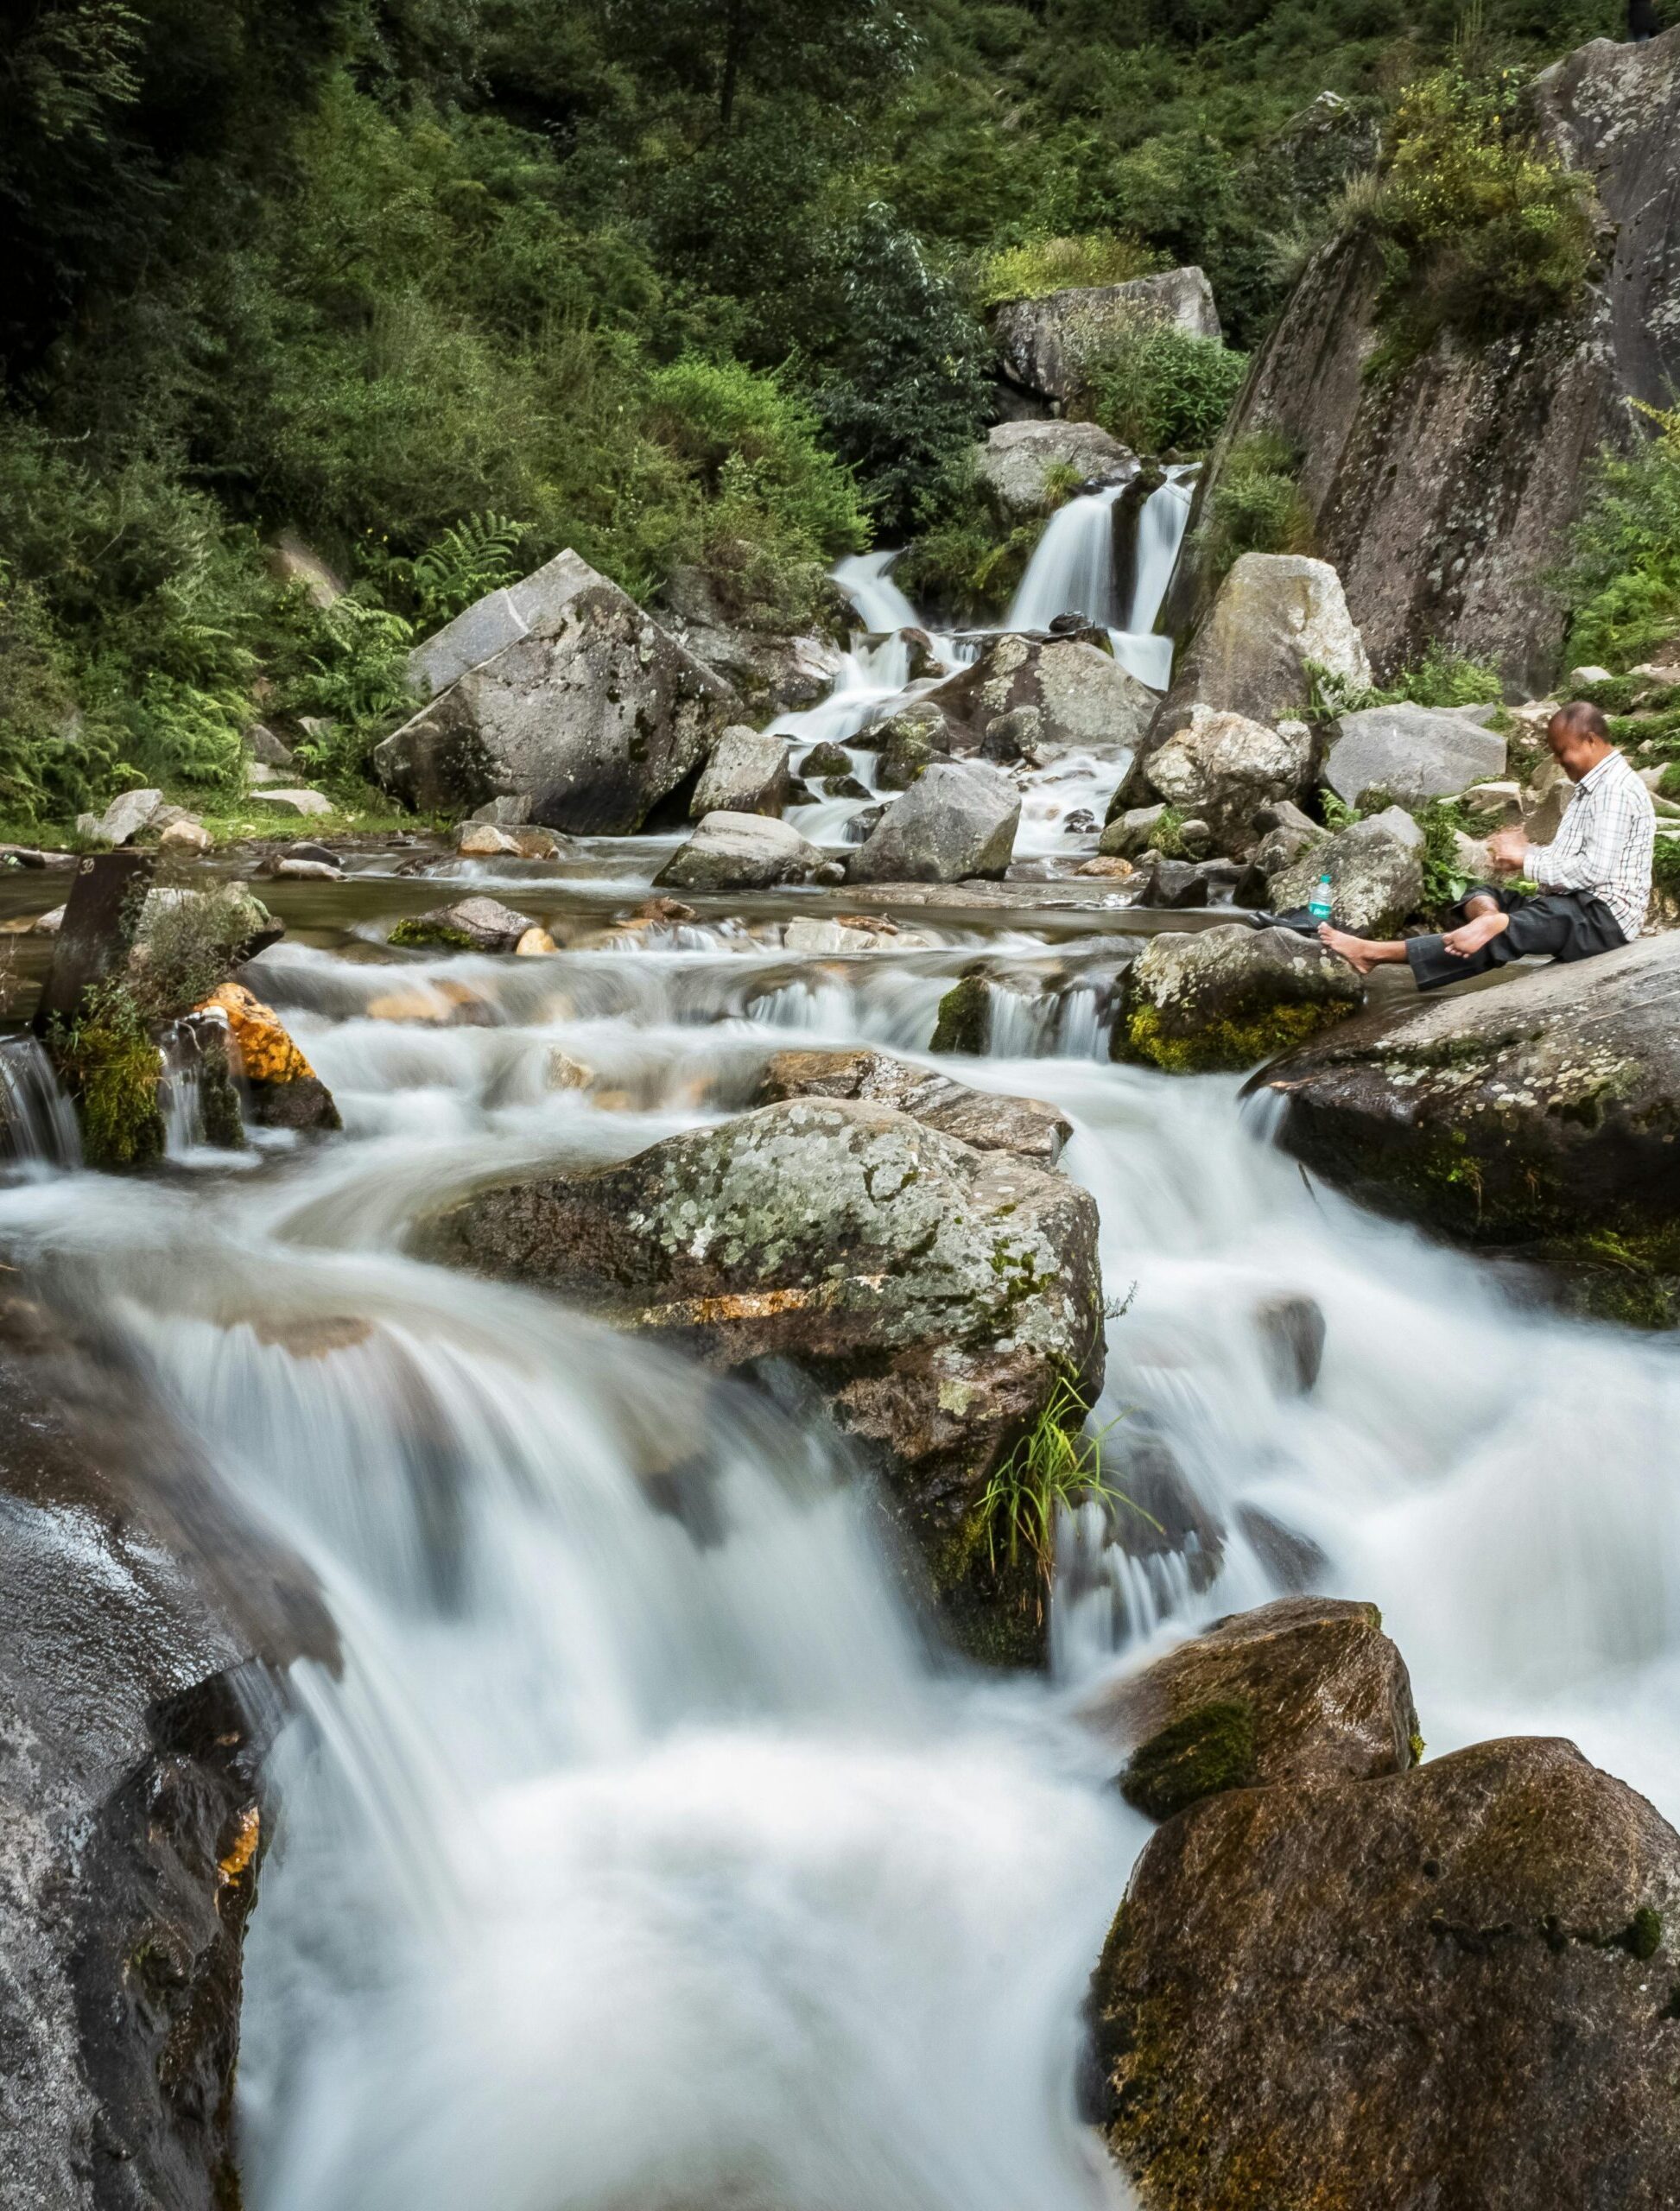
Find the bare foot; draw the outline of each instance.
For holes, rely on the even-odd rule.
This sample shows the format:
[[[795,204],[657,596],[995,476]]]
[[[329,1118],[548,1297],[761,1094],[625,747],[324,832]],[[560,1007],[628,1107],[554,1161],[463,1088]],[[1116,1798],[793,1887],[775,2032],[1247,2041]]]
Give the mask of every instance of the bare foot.
[[[1369,941],[1334,928],[1330,923],[1321,924],[1317,934],[1320,941],[1329,949],[1343,957],[1362,975],[1368,974],[1377,961],[1374,948]]]
[[[1453,956],[1466,958],[1479,951],[1508,927],[1508,917],[1497,909],[1478,911],[1472,919],[1443,937],[1443,948]]]

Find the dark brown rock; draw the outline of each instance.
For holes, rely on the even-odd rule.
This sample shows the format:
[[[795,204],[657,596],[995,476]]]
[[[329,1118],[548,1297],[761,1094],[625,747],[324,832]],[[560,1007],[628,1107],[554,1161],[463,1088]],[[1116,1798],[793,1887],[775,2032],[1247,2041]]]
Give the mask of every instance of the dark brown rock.
[[[56,935],[52,965],[34,1017],[36,1033],[43,1036],[56,1022],[72,1025],[80,1016],[86,993],[109,976],[124,972],[141,928],[145,901],[155,865],[155,854],[118,851],[82,859],[72,883],[63,922]]]
[[[149,1401],[138,1374],[98,1366],[44,1309],[14,1295],[0,1310],[0,2204],[74,2211],[222,2211],[239,2200],[231,2116],[244,1934],[270,1817],[261,1768],[283,1669],[298,1655],[333,1658],[333,1632],[306,1570],[230,1511],[223,1492]]]
[[[758,1106],[796,1097],[846,1098],[888,1106],[982,1151],[1005,1151],[1047,1167],[1055,1167],[1073,1126],[1056,1108],[1040,1100],[978,1091],[940,1074],[865,1047],[852,1050],[806,1050],[779,1053],[767,1063],[751,1102]]]
[[[1131,1677],[1107,1688],[1082,1712],[1083,1720],[1127,1758],[1119,1777],[1127,1799],[1157,1820],[1168,1818],[1218,1790],[1336,1776],[1363,1779],[1405,1771],[1421,1744],[1407,1669],[1374,1605],[1295,1596],[1227,1618]]]
[[[1327,1777],[1231,1790],[1196,1804],[1157,1832],[1140,1858],[1095,1976],[1092,2003],[1098,2120],[1146,2211],[1654,2211],[1674,2203],[1680,2180],[1679,1838],[1648,1802],[1558,1739],[1488,1742],[1400,1774],[1366,1781]]]

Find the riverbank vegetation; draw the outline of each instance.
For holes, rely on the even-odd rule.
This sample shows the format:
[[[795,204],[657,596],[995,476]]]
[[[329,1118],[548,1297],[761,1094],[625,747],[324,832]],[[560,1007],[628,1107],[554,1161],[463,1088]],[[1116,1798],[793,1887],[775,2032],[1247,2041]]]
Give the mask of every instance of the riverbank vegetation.
[[[489,517],[522,567],[567,546],[647,599],[685,567],[707,568],[740,615],[793,629],[808,618],[823,566],[877,535],[903,537],[935,512],[988,415],[988,301],[1195,260],[1210,274],[1232,351],[1158,345],[1148,361],[1116,361],[1099,409],[1122,434],[1151,444],[1205,445],[1288,282],[1290,248],[1371,160],[1405,87],[1447,64],[1461,25],[1451,0],[1124,0],[1123,3],[854,0],[820,11],[778,0],[314,0],[281,12],[234,0],[41,0],[21,24],[0,89],[0,197],[16,257],[0,315],[0,811],[9,822],[61,823],[125,781],[155,781],[225,803],[241,786],[243,731],[264,716],[333,722],[304,764],[348,791],[411,626],[431,618],[424,579]],[[1490,0],[1479,37],[1490,65],[1525,71],[1613,21],[1598,0]],[[332,612],[264,551],[282,528],[300,530],[353,588]]]

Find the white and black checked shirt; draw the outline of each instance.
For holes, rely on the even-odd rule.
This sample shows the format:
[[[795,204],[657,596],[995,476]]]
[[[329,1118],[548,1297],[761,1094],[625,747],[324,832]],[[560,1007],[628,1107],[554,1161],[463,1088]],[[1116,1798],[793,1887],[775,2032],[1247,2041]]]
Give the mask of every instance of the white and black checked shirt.
[[[1651,893],[1655,816],[1651,795],[1621,752],[1613,751],[1580,781],[1552,843],[1527,847],[1523,871],[1544,890],[1591,891],[1611,910],[1627,941],[1636,939],[1644,925]]]

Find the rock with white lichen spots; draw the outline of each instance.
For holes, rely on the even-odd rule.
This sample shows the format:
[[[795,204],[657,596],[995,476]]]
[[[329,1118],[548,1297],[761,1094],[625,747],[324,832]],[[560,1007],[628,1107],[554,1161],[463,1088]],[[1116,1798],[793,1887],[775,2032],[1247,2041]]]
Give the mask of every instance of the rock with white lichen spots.
[[[950,1610],[961,1614],[986,1576],[986,1544],[974,1542],[973,1512],[988,1478],[1068,1378],[1087,1401],[1100,1380],[1103,1339],[1095,1203],[1080,1187],[1000,1150],[983,1152],[888,1107],[848,1099],[794,1099],[768,1105],[720,1126],[685,1131],[604,1171],[504,1184],[479,1192],[432,1225],[431,1251],[488,1275],[548,1286],[616,1323],[732,1373],[765,1379],[789,1368],[812,1387],[854,1451],[879,1471],[896,1515],[924,1549]],[[1035,1588],[999,1591],[991,1585],[987,1655],[1029,1656],[1042,1630]]]

